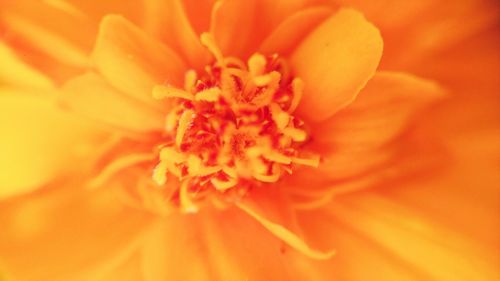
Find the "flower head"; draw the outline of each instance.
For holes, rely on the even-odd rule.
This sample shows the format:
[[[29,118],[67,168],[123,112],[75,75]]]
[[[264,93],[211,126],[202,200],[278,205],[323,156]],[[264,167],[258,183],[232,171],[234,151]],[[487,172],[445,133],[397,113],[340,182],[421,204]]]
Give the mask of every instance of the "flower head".
[[[404,178],[418,178],[442,167],[447,154],[431,126],[426,127],[424,112],[446,96],[445,86],[406,71],[421,68],[407,57],[419,58],[419,44],[409,45],[406,57],[396,50],[394,31],[403,26],[401,18],[395,28],[378,16],[374,5],[325,1],[252,1],[234,0],[210,1],[141,1],[134,5],[56,0],[32,5],[23,1],[7,4],[0,16],[0,28],[6,36],[0,53],[16,69],[17,75],[0,75],[6,89],[24,89],[23,99],[34,99],[29,93],[37,92],[45,107],[31,106],[25,110],[44,116],[40,122],[50,123],[45,146],[51,148],[32,169],[45,165],[49,173],[23,181],[28,170],[0,182],[12,190],[0,204],[0,219],[8,221],[5,234],[0,235],[0,262],[14,278],[106,280],[140,266],[133,280],[283,280],[302,279],[328,280],[337,275],[342,280],[367,280],[362,273],[334,269],[337,262],[349,269],[349,245],[366,245],[356,248],[362,269],[371,267],[375,259],[390,269],[377,273],[382,279],[425,278],[449,280],[448,270],[433,270],[409,244],[435,249],[427,242],[406,233],[408,229],[429,234],[435,228],[439,240],[449,232],[433,224],[420,221],[421,216],[375,192],[390,192],[406,185]],[[437,246],[435,263],[445,266],[447,259],[462,264],[461,257]],[[388,251],[372,255],[364,250],[380,247],[360,242],[365,235]],[[79,34],[56,20],[79,25]],[[26,262],[23,251],[34,249],[34,259]],[[493,276],[488,264],[481,267],[481,276]],[[40,262],[38,258],[49,252],[56,253]],[[405,264],[396,270],[390,260]],[[32,13],[28,7],[42,9],[44,13]],[[390,43],[382,59],[385,39]],[[16,53],[24,56],[25,63],[12,55]],[[5,101],[6,108],[19,101]],[[388,225],[383,216],[397,223]]]

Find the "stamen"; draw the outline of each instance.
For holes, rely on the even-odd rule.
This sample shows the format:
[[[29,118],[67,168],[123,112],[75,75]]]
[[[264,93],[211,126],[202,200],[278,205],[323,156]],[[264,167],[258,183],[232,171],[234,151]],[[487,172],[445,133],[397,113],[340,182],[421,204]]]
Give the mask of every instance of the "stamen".
[[[227,181],[223,181],[217,178],[213,178],[212,177],[211,182],[217,190],[222,191],[224,191],[233,187],[238,183],[238,181],[234,179],[228,179]]]
[[[177,130],[177,133],[175,141],[178,148],[181,144],[183,140],[185,133],[190,125],[192,121],[194,116],[194,112],[190,110],[185,110],[182,114],[179,120],[179,126]]]
[[[157,185],[162,186],[167,182],[167,170],[168,170],[167,166],[165,162],[161,162],[154,168],[153,172],[153,176],[152,176],[154,181]]]
[[[258,76],[263,74],[264,73],[267,62],[266,58],[263,55],[259,54],[255,54],[250,57],[250,58],[248,62],[248,67],[249,71],[252,76]]]
[[[302,80],[298,78],[295,78],[292,82],[292,91],[293,95],[292,96],[292,100],[290,106],[288,110],[289,113],[293,113],[296,109],[299,104],[302,97],[304,88],[304,84]]]
[[[196,71],[192,70],[190,70],[186,72],[185,79],[184,87],[185,91],[190,92],[195,87],[197,79],[197,75]]]
[[[180,204],[181,210],[187,213],[196,213],[199,209],[192,199],[190,194],[189,194],[188,190],[190,186],[188,181],[186,181],[181,184],[180,191],[179,200],[180,198]]]
[[[153,88],[153,96],[155,99],[174,98],[179,98],[189,100],[193,100],[193,95],[187,92],[174,87],[168,86],[158,85]]]
[[[311,156],[311,158],[303,158],[293,157],[292,160],[293,163],[303,165],[312,167],[316,168],[319,166],[320,162],[320,157],[317,155],[313,155],[315,156]]]
[[[205,72],[200,73],[190,70],[185,74],[184,90],[165,85],[154,86],[153,96],[158,99],[169,98],[177,102],[165,119],[165,140],[159,148],[159,161],[153,171],[152,180],[161,187],[165,184],[172,174],[182,183],[176,193],[180,209],[185,212],[197,212],[202,201],[208,198],[219,205],[223,205],[219,199],[225,196],[232,196],[232,202],[239,196],[245,196],[247,189],[255,185],[278,182],[285,174],[291,174],[297,165],[314,166],[319,165],[319,157],[313,155],[304,157],[302,147],[308,136],[301,120],[292,115],[302,97],[303,81],[289,76],[288,68],[278,56],[265,57],[261,54],[254,54],[248,60],[247,64],[236,58],[230,57],[224,58],[211,33],[205,33],[201,35],[202,44],[214,55],[215,62],[205,67]]]
[[[223,65],[224,59],[222,53],[215,42],[215,39],[212,34],[208,33],[203,33],[200,38],[201,42],[214,56],[217,62],[221,65]]]
[[[215,87],[213,88],[208,89],[198,92],[195,97],[195,98],[197,101],[201,101],[214,102],[218,100],[221,94],[221,90],[219,88]]]
[[[283,129],[283,134],[291,138],[295,141],[298,142],[302,142],[306,140],[307,136],[306,132],[302,130],[296,128],[290,127],[288,127]]]

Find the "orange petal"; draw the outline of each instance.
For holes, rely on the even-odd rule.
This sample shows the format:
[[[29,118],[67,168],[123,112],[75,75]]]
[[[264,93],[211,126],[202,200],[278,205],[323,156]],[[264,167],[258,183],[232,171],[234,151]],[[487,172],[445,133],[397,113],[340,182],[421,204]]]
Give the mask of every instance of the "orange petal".
[[[444,92],[437,84],[432,81],[422,79],[409,74],[393,72],[377,72],[358,96],[349,106],[340,111],[331,118],[317,125],[315,139],[320,142],[335,142],[337,146],[344,144],[350,146],[379,147],[401,132],[411,116],[424,106],[444,96]]]
[[[142,265],[145,281],[166,280],[207,281],[212,280],[210,270],[205,247],[202,242],[204,236],[198,226],[199,220],[196,216],[172,214],[168,217],[159,221],[150,229],[145,237],[144,245],[141,251],[142,257]]]
[[[72,184],[63,186],[67,189],[54,189],[0,203],[0,218],[2,222],[2,231],[0,235],[0,258],[8,274],[17,280],[45,280],[49,279],[68,280],[74,280],[80,278],[87,280],[96,280],[99,275],[106,272],[136,246],[138,236],[149,222],[148,215],[122,207],[111,189],[103,189],[89,193]]]
[[[268,220],[263,216],[259,214],[250,208],[242,204],[237,205],[246,213],[255,219],[274,235],[275,235],[289,245],[301,253],[310,258],[322,260],[331,258],[335,253],[335,251],[322,252],[311,248],[307,243],[294,233],[280,224]]]
[[[498,83],[498,73],[500,73],[500,54],[497,50],[500,43],[500,28],[493,27],[467,39],[451,47],[428,54],[423,58],[415,59],[411,66],[404,65],[410,68],[412,73],[421,73],[421,74],[439,81],[448,88],[455,94],[472,99],[477,96],[487,94],[493,97],[497,97],[500,90],[500,83]],[[466,64],[469,67],[461,67]]]
[[[136,250],[135,252],[129,255],[118,261],[118,264],[112,266],[109,271],[102,274],[99,279],[94,279],[97,281],[132,281],[143,280],[143,270],[141,267],[141,260],[140,251]]]
[[[315,147],[322,156],[322,161],[317,169],[303,168],[290,177],[291,184],[296,186],[302,184],[301,190],[313,185],[312,189],[316,188],[340,192],[352,190],[372,185],[394,173],[393,169],[403,169],[403,165],[395,164],[402,159],[397,153],[396,147],[387,145],[402,132],[416,112],[437,99],[443,97],[443,91],[435,83],[408,74],[392,72],[378,72],[358,95],[355,101],[324,122],[314,125],[313,133],[315,141]],[[342,179],[347,180],[347,183],[337,182]],[[416,164],[417,160],[411,160]]]
[[[422,183],[415,181],[402,188],[397,188],[384,194],[403,204],[416,207],[424,214],[432,217],[468,236],[489,245],[497,243],[500,230],[500,222],[497,217],[500,212],[500,175],[498,171],[498,163],[500,152],[500,136],[498,127],[500,123],[500,116],[498,112],[500,101],[495,97],[486,99],[480,96],[473,96],[466,99],[454,98],[427,116],[427,126],[436,133],[441,140],[446,143],[447,152],[452,153],[453,167],[445,170],[436,181]]]
[[[497,266],[498,259],[494,250],[490,249],[491,245],[481,245],[460,233],[446,227],[440,222],[434,220],[432,215],[428,216],[424,215],[417,210],[389,199],[374,195],[364,195],[358,194],[354,197],[339,200],[334,204],[330,204],[328,211],[344,224],[358,233],[377,244],[384,251],[389,253],[398,260],[411,265],[416,269],[433,280],[453,281],[458,280],[494,280],[498,273]],[[434,194],[432,189],[428,195]]]
[[[288,54],[290,52],[313,30],[330,15],[334,11],[328,7],[313,7],[308,9],[302,10],[288,17],[263,41],[259,49],[264,53],[269,54],[277,53],[283,56]]]
[[[332,280],[327,270],[318,270],[318,264],[327,262],[312,260],[292,250],[255,220],[237,208],[232,208],[225,210],[216,210],[206,209],[194,215],[172,215],[160,222],[145,239],[147,245],[143,250],[143,266],[145,273],[145,280],[211,280],[250,280],[261,281],[274,280],[278,281],[299,280],[314,280],[323,281]]]
[[[2,2],[2,12],[0,18],[1,24],[5,26],[11,36],[20,38],[43,53],[59,62],[73,66],[79,67],[87,65],[87,51],[91,46],[94,34],[92,22],[83,13],[77,9],[61,10],[60,8],[44,3],[50,1],[40,1],[36,2],[23,0],[12,2]],[[79,26],[79,32],[74,32],[74,26]]]
[[[145,29],[155,37],[159,39],[173,49],[187,61],[191,67],[196,69],[201,68],[207,63],[209,57],[207,52],[200,42],[198,33],[196,34],[189,20],[185,9],[181,0],[172,0],[162,1],[157,0],[153,1],[145,1],[145,7],[147,16],[145,20]],[[209,10],[206,10],[207,14],[205,16],[209,16]],[[201,1],[206,5],[206,1]]]
[[[248,55],[249,51],[247,46],[251,43],[253,28],[255,23],[256,1],[234,0],[232,1],[224,0],[218,2],[214,5],[211,24],[210,31],[215,38],[217,44],[225,56],[243,56]]]
[[[211,11],[214,4],[217,0],[183,0],[184,7],[190,23],[192,24],[193,28],[198,35],[209,30],[210,24]]]
[[[316,6],[323,5],[334,6],[326,1],[318,0],[277,0],[273,1],[263,0],[258,0],[257,3],[258,19],[255,23],[255,28],[253,28],[259,32],[254,32],[252,35],[253,41],[251,47],[256,48],[267,37],[286,20],[296,14],[299,14],[300,12]]]
[[[113,86],[127,94],[142,101],[152,104],[158,103],[152,98],[151,93],[154,85],[166,83],[181,86],[186,68],[184,64],[178,56],[172,51],[146,34],[123,17],[115,15],[110,15],[103,18],[95,47],[92,56],[97,68],[109,82]]]
[[[388,253],[371,240],[353,230],[345,225],[325,210],[311,212],[305,212],[298,215],[298,219],[305,235],[311,243],[332,245],[338,249],[338,253],[335,257],[332,265],[325,265],[330,267],[332,272],[329,276],[334,276],[339,280],[387,280],[410,281],[419,281],[424,280],[420,271],[414,269],[411,264],[407,264],[396,258],[390,253]],[[358,270],[362,264],[363,270]]]
[[[327,20],[309,35],[294,52],[291,59],[291,65],[297,76],[303,79],[305,83],[305,94],[297,110],[302,115],[311,120],[318,121],[323,120],[331,116],[337,111],[350,103],[374,73],[378,65],[382,52],[383,42],[377,29],[363,18],[359,12],[349,9],[342,9]]]
[[[94,44],[99,22],[104,15],[112,13],[120,14],[135,22],[140,22],[143,16],[140,0],[124,3],[120,0],[101,1],[97,0],[82,1],[74,0],[47,0],[41,1],[21,0],[19,1],[2,1],[0,11],[0,29],[3,35],[2,39],[18,53],[26,61],[58,82],[63,82],[74,75],[81,73],[81,67],[88,67],[88,56]],[[78,32],[75,32],[75,27],[78,27]]]
[[[51,99],[47,98],[50,94],[35,96],[29,93],[5,89],[0,89],[0,127],[2,134],[0,141],[0,171],[0,199],[28,192],[42,186],[54,178],[76,168],[75,164],[81,156],[78,151],[97,135],[89,126],[60,110]]]
[[[162,129],[164,116],[159,111],[140,102],[120,92],[111,86],[99,75],[92,73],[88,73],[68,81],[63,88],[64,93],[61,97],[61,102],[71,110],[78,113],[100,122],[104,125],[111,125],[118,128],[129,130],[135,132],[145,132]]]
[[[370,1],[348,0],[337,0],[340,4],[353,7],[359,10],[380,29],[384,36],[385,50],[381,65],[382,69],[400,69],[409,72],[409,66],[415,63],[419,64],[421,60],[431,54],[437,55],[454,45],[458,46],[462,45],[463,40],[480,31],[491,29],[499,30],[496,26],[500,18],[498,6],[495,1],[486,1],[466,0],[458,2],[454,5],[449,5],[445,2],[432,0],[388,1],[383,5]],[[433,64],[440,65],[433,61]]]
[[[291,229],[295,227],[294,222],[294,218],[288,202],[277,189],[273,191],[260,192],[253,190],[251,195],[244,200],[246,201],[236,204],[239,208],[251,217],[256,220],[274,235],[302,254],[310,258],[321,260],[325,260],[331,258],[335,253],[335,251],[322,251],[310,248],[308,244],[302,239],[298,233],[294,233]]]

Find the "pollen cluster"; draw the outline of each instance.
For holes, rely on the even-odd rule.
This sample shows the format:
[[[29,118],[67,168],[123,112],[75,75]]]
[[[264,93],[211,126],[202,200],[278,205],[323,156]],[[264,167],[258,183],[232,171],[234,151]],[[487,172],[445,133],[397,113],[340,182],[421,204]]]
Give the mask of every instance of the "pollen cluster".
[[[214,62],[206,66],[202,74],[192,70],[186,72],[184,90],[167,85],[159,85],[154,88],[153,95],[155,99],[172,99],[175,105],[165,119],[164,137],[165,142],[160,145],[158,152],[158,162],[153,171],[153,180],[160,186],[165,185],[170,177],[176,177],[181,183],[179,194],[180,202],[185,211],[197,211],[196,199],[207,192],[223,192],[256,184],[277,182],[285,173],[292,173],[294,165],[318,166],[320,157],[301,153],[300,148],[310,139],[302,121],[293,115],[303,93],[303,82],[299,79],[291,76],[283,59],[276,55],[266,56],[257,53],[251,56],[246,63],[234,57],[223,57],[209,34],[203,34],[201,40],[214,56]]]

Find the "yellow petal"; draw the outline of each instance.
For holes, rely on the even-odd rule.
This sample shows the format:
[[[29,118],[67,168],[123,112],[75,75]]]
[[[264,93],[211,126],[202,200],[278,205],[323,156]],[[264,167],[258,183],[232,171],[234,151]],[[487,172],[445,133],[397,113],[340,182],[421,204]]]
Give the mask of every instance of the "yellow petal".
[[[0,43],[0,61],[2,61],[2,66],[0,69],[0,83],[13,84],[19,87],[29,87],[50,89],[53,85],[53,82],[46,76],[29,65],[21,61],[10,48],[3,43]]]
[[[110,125],[122,129],[129,130],[135,132],[145,132],[162,129],[163,123],[163,115],[156,109],[146,105],[120,92],[107,83],[101,76],[93,73],[88,73],[71,80],[63,87],[64,94],[61,97],[62,104],[75,112],[88,117],[105,125]]]
[[[155,84],[170,84],[178,86],[182,85],[186,68],[181,59],[171,50],[159,42],[152,38],[121,16],[114,15],[110,15],[103,18],[95,47],[92,56],[97,68],[112,86],[135,98],[153,105],[159,105],[152,97],[151,92]]]
[[[358,93],[375,72],[381,56],[383,43],[379,31],[358,12],[350,9],[342,9],[323,23],[308,36],[293,53],[291,59],[291,65],[297,76],[305,81],[305,92],[302,100],[297,110],[302,115],[311,120],[318,121],[323,120],[331,116],[337,111],[352,102]]]
[[[144,228],[150,221],[147,214],[124,208],[118,200],[112,189],[102,189],[90,192],[83,190],[81,186],[67,183],[63,187],[11,200],[0,202],[0,218],[3,223],[0,235],[0,260],[9,274],[16,280],[44,280],[48,279],[75,280],[81,278],[85,280],[95,280],[103,271],[107,271],[136,246],[137,240]]]
[[[0,198],[3,198],[27,192],[40,187],[62,173],[75,169],[75,162],[80,156],[79,149],[92,139],[95,133],[89,126],[62,111],[56,107],[54,102],[46,97],[30,95],[30,93],[4,89],[0,89],[0,129],[2,133],[0,140],[0,176]]]

